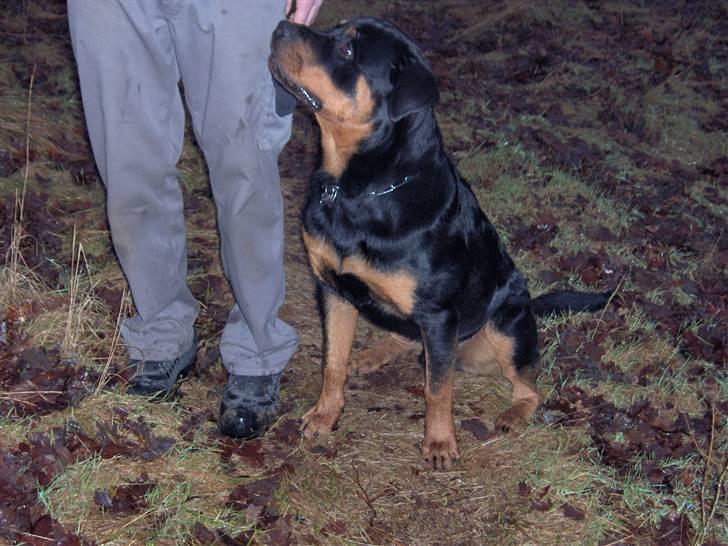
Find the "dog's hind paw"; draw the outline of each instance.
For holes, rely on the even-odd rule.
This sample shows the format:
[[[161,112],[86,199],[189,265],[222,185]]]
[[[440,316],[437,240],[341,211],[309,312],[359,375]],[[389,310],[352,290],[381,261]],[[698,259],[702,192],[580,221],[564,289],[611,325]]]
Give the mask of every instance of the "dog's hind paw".
[[[522,408],[517,406],[513,406],[499,415],[495,422],[495,430],[505,433],[508,433],[524,425],[528,422],[530,415],[526,415]]]

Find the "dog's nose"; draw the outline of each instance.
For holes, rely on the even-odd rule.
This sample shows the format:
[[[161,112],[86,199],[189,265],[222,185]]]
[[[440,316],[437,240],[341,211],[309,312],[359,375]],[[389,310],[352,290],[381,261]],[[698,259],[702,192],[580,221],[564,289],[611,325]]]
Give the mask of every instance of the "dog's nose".
[[[273,39],[279,40],[294,37],[297,33],[297,26],[291,23],[286,20],[281,20],[276,28],[273,33]]]

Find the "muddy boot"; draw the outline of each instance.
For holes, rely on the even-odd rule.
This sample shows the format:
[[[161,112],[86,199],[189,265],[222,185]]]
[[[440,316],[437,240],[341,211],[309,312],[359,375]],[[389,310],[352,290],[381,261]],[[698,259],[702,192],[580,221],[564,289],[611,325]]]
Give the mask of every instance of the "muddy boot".
[[[219,415],[219,431],[228,436],[245,439],[254,438],[263,434],[276,418],[280,406],[279,393],[281,372],[273,375],[253,376],[229,375],[227,384],[224,390]]]
[[[129,382],[127,393],[135,395],[149,396],[157,398],[162,398],[171,392],[179,379],[187,375],[194,367],[197,349],[197,340],[195,336],[189,349],[175,359],[159,361],[141,360],[129,360],[129,366],[136,371]]]

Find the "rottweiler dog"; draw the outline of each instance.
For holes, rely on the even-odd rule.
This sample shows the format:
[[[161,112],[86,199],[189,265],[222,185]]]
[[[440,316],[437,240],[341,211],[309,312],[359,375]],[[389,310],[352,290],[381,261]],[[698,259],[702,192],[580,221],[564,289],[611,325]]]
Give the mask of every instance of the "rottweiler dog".
[[[368,372],[416,344],[424,348],[425,430],[421,454],[434,469],[447,469],[459,458],[453,419],[453,377],[456,366],[479,374],[498,369],[512,384],[512,406],[496,418],[496,427],[505,432],[528,421],[541,401],[529,377],[538,360],[536,315],[567,310],[594,310],[605,306],[610,295],[562,291],[531,298],[525,278],[515,266],[467,183],[462,179],[446,153],[433,109],[439,97],[435,79],[416,43],[392,23],[370,17],[353,20],[322,33],[283,21],[273,33],[269,68],[281,86],[314,111],[320,129],[322,164],[311,177],[303,219],[303,238],[313,272],[318,279],[325,338],[323,385],[317,404],[302,417],[305,437],[331,432],[340,417],[344,403],[344,388],[359,314],[397,335],[355,362],[354,367]]]

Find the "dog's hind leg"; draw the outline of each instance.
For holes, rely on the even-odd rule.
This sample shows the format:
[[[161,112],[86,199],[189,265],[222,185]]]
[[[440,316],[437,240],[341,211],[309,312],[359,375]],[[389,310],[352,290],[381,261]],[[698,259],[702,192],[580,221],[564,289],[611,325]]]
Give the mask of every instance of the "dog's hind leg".
[[[501,372],[497,362],[496,349],[492,339],[493,329],[489,327],[485,326],[471,337],[460,344],[457,357],[459,369],[467,373],[479,375],[489,375]]]
[[[303,425],[302,430],[305,436],[309,437],[330,432],[340,417],[344,402],[344,388],[347,376],[347,365],[350,355],[358,318],[358,312],[355,307],[328,290],[323,290],[325,335],[326,347],[322,389],[317,403],[302,417]]]
[[[400,356],[421,346],[421,344],[395,334],[389,334],[385,339],[378,343],[354,354],[351,359],[349,366],[349,375],[364,374],[370,373],[375,371],[394,361]]]
[[[512,384],[511,406],[497,417],[495,424],[496,429],[505,432],[527,423],[540,404],[541,398],[530,380],[531,372],[535,372],[535,364],[537,357],[535,344],[536,326],[530,313],[525,313],[522,319],[510,324],[505,332],[489,322],[475,335],[460,346],[459,358],[465,371],[476,373],[488,373],[498,369]]]
[[[519,426],[524,425],[528,422],[535,412],[542,400],[532,383],[525,375],[522,371],[518,371],[513,361],[506,358],[499,359],[499,364],[504,375],[512,383],[511,407],[500,414],[495,421],[496,430],[504,432],[508,432]]]

